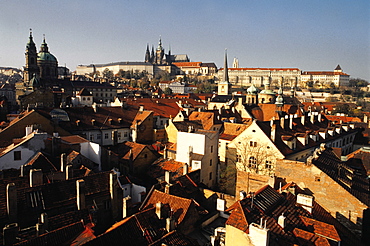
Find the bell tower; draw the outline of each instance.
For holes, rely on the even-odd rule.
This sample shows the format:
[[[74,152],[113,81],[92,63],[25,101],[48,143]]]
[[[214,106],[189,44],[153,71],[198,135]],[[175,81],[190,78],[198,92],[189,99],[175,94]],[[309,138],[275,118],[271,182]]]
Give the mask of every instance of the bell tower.
[[[33,75],[39,76],[39,68],[37,64],[37,53],[36,46],[33,40],[32,31],[32,29],[30,29],[30,33],[29,40],[26,46],[26,50],[25,54],[26,62],[24,72],[24,82],[28,84],[33,77]]]

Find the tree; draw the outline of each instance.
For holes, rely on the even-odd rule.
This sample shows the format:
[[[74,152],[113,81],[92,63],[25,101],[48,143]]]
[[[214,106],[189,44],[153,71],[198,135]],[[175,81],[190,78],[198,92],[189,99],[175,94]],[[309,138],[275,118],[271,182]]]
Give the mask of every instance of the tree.
[[[173,94],[172,93],[172,89],[168,87],[166,87],[164,91],[164,94],[169,95]]]
[[[103,73],[103,77],[108,79],[112,79],[114,75],[113,72],[114,71],[112,71],[107,68],[105,69],[104,69]]]

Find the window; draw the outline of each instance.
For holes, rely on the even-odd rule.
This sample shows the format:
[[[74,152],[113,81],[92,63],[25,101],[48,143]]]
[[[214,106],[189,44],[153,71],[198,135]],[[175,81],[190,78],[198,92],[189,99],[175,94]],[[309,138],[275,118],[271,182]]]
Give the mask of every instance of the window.
[[[210,152],[213,153],[213,146],[210,147]]]
[[[316,182],[320,182],[320,177],[319,176],[315,176],[315,180]]]
[[[212,158],[210,161],[210,166],[212,166]]]
[[[236,154],[236,162],[241,162],[241,155]]]
[[[147,158],[147,154],[144,154],[144,158]]]
[[[124,132],[124,137],[127,137],[128,135],[128,133],[126,132]]]
[[[209,175],[209,180],[212,180],[212,172],[210,172]]]
[[[94,139],[94,135],[92,133],[90,136],[90,141],[93,141]]]
[[[16,161],[17,160],[21,160],[21,151],[14,151],[14,160]]]
[[[272,169],[272,161],[266,160],[265,167],[267,169]]]
[[[117,133],[118,139],[121,139],[121,132],[119,132]]]
[[[104,135],[104,139],[108,139],[109,135],[110,134],[106,133]]]
[[[97,134],[97,139],[101,139],[101,134]]]
[[[250,141],[250,146],[253,147],[257,147],[257,142],[253,141]]]
[[[256,168],[257,163],[257,159],[253,156],[252,155],[249,159],[249,167],[254,168]]]

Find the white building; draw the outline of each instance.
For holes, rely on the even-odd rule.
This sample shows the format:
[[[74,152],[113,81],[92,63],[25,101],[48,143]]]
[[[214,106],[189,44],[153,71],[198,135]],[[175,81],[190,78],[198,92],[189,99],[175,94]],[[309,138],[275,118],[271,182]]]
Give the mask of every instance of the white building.
[[[348,86],[349,84],[349,77],[351,76],[343,72],[339,64],[334,70],[335,71],[313,71],[303,72],[301,76],[301,84],[307,86],[308,81],[309,82],[313,82],[313,85],[316,85],[322,87],[328,87],[332,85],[330,84],[334,84],[336,87],[343,86]]]
[[[209,187],[215,187],[218,177],[217,173],[218,169],[218,141],[219,137],[218,132],[214,131],[201,130],[197,130],[194,132],[178,132],[177,138],[177,142],[176,161],[188,163],[191,169],[191,170],[195,170],[200,169],[200,181]]]

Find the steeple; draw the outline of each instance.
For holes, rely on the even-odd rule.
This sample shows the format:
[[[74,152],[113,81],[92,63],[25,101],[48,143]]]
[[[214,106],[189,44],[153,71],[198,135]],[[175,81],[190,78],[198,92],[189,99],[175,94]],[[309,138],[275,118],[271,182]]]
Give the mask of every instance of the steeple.
[[[48,53],[49,52],[48,49],[47,42],[46,44],[45,38],[45,34],[43,34],[43,43],[42,43],[40,48],[40,52],[43,52]]]
[[[282,87],[280,87],[278,93],[278,97],[277,95],[276,101],[275,103],[278,108],[280,108],[284,105],[283,92]]]
[[[149,44],[147,44],[145,56],[145,62],[150,62],[150,55],[149,48]]]
[[[229,82],[228,70],[227,57],[227,49],[225,49],[224,65],[224,68],[223,81],[225,81]]]
[[[163,50],[161,38],[161,35],[159,41],[158,45],[157,50]]]
[[[26,50],[28,51],[32,51],[31,50],[36,52],[36,48],[35,44],[33,40],[32,31],[31,27],[30,29],[30,33],[29,40],[26,46]]]

